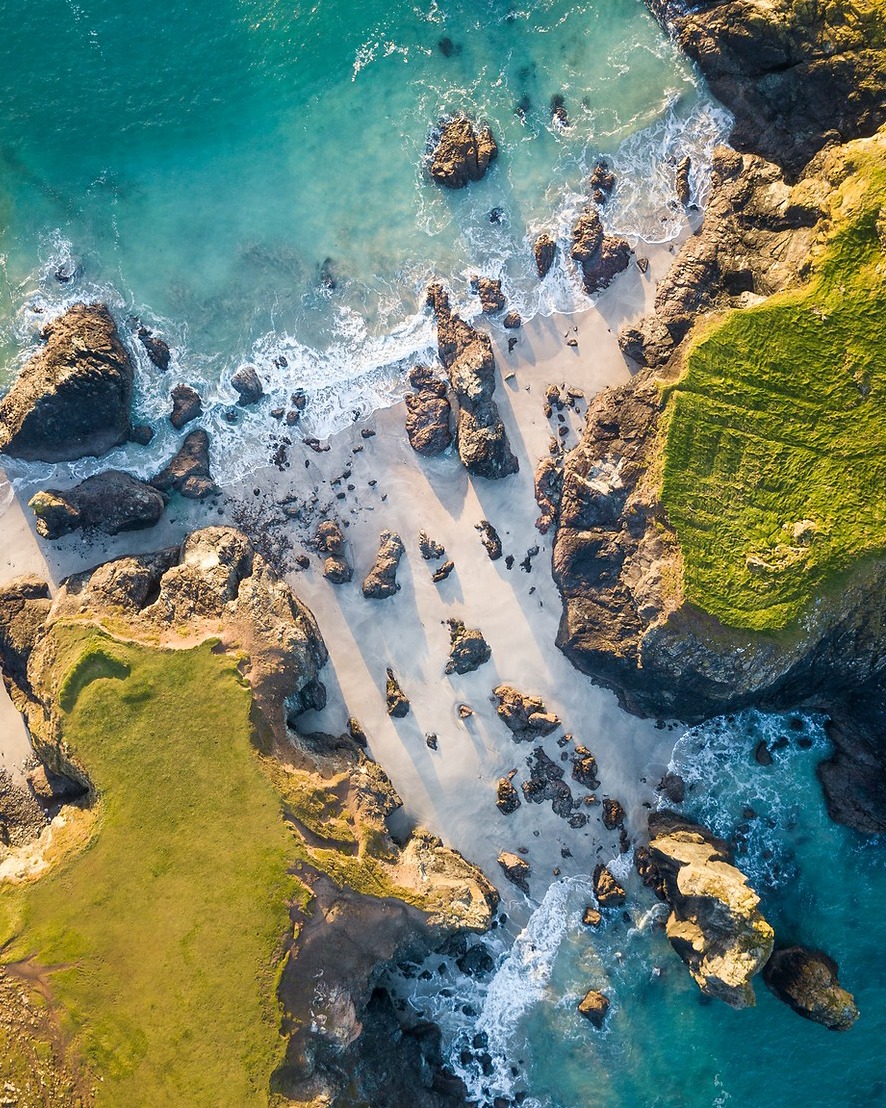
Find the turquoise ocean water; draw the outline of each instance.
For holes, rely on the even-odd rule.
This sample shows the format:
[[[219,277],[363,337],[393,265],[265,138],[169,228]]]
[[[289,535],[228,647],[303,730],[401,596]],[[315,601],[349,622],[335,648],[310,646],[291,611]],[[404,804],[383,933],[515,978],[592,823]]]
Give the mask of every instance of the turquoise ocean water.
[[[565,242],[587,172],[599,156],[608,157],[620,180],[604,216],[609,229],[644,241],[664,241],[678,232],[682,219],[672,200],[674,159],[692,153],[696,200],[704,202],[709,149],[728,131],[728,120],[637,0],[382,3],[218,1],[211,5],[125,0],[3,2],[0,133],[0,388],[10,380],[41,324],[73,300],[102,295],[125,327],[135,315],[170,341],[175,363],[168,378],[156,374],[138,345],[138,413],[162,430],[172,378],[199,386],[207,401],[220,479],[234,479],[265,458],[270,408],[299,386],[308,391],[307,429],[324,435],[399,393],[403,368],[433,340],[420,295],[429,276],[443,275],[463,301],[473,271],[502,276],[511,301],[526,315],[587,305],[571,273],[561,263],[543,287],[533,276],[529,244],[546,229]],[[759,1007],[743,1013],[705,1002],[661,934],[652,900],[631,899],[629,924],[619,917],[591,935],[577,923],[590,889],[581,877],[554,884],[514,946],[500,949],[497,972],[486,984],[456,977],[413,992],[414,1003],[441,1020],[451,1058],[481,1102],[522,1089],[530,1105],[688,1108],[886,1104],[882,1059],[886,1023],[886,872],[881,849],[828,822],[813,768],[827,750],[819,720],[791,732],[778,717],[746,716],[690,732],[676,745],[675,766],[692,783],[684,811],[744,843],[741,857],[781,938],[821,946],[836,958],[863,1014],[853,1031],[839,1036],[800,1019],[758,987]],[[460,108],[487,118],[501,143],[501,158],[484,181],[461,194],[442,193],[421,168],[430,129],[442,113]],[[235,398],[227,377],[243,361],[257,362],[272,399],[230,427],[222,414]],[[603,987],[614,1003],[605,1031],[593,1032],[574,1009],[590,986]],[[461,1050],[481,1030],[491,1053],[486,1074],[460,1061]],[[761,734],[790,737],[766,769],[751,754]],[[550,100],[562,95],[572,125],[564,131],[551,124]],[[54,276],[61,265],[77,275],[65,284]]]

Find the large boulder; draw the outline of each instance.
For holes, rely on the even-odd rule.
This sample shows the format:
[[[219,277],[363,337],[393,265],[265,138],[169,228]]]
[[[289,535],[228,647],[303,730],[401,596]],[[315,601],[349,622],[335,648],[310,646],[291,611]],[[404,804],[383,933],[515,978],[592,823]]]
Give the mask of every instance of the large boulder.
[[[465,116],[458,116],[442,123],[432,156],[429,172],[436,182],[450,189],[460,189],[472,181],[478,181],[483,177],[492,161],[497,157],[498,149],[490,128],[486,125],[477,125]]]
[[[494,696],[498,699],[497,714],[513,734],[516,741],[529,741],[549,734],[560,726],[560,719],[553,713],[549,712],[541,698],[530,694],[524,694],[509,684],[501,684],[494,689]]]
[[[404,545],[399,535],[392,531],[386,530],[380,534],[379,548],[374,565],[364,579],[362,589],[364,597],[371,599],[384,599],[394,595],[401,588],[396,579],[399,563],[404,551]]]
[[[100,456],[127,440],[130,430],[130,411],[133,383],[133,368],[130,356],[122,344],[114,321],[105,304],[76,304],[43,328],[44,345],[24,366],[14,384],[0,402],[0,452],[26,460],[67,461],[91,455]]]
[[[591,295],[606,288],[616,276],[627,268],[632,253],[629,244],[621,238],[605,235],[596,207],[590,206],[579,215],[573,230],[571,256],[579,267],[586,292]]]
[[[489,479],[498,479],[517,472],[519,464],[510,447],[506,431],[493,396],[495,388],[495,361],[489,336],[472,328],[451,310],[448,296],[440,284],[432,284],[428,290],[428,302],[435,312],[440,360],[446,369],[459,406],[456,439],[459,456],[470,473]]]
[[[825,953],[798,946],[775,950],[763,971],[763,979],[774,994],[804,1018],[817,1022],[832,1030],[848,1030],[859,1016],[853,995],[839,985],[837,964]]]
[[[177,491],[185,498],[200,500],[218,493],[219,489],[213,480],[210,467],[210,435],[201,428],[190,432],[186,435],[181,447],[162,471],[150,481],[151,485],[162,493]]]
[[[406,395],[406,430],[411,447],[422,456],[434,456],[445,450],[452,444],[452,433],[450,429],[451,406],[447,396],[447,385],[427,367],[418,365],[410,372],[409,379],[414,391]]]
[[[672,909],[666,925],[667,936],[703,993],[722,1000],[735,1009],[755,1005],[752,977],[764,967],[773,950],[774,931],[759,910],[759,898],[742,872],[733,863],[733,853],[729,844],[672,812],[657,812],[649,816],[649,852],[640,856],[639,867],[644,880]]]
[[[452,673],[465,674],[473,671],[490,659],[491,650],[482,633],[477,629],[467,628],[461,620],[451,617],[448,621],[451,646],[449,659],[446,664],[444,673],[448,674]]]
[[[74,487],[63,491],[50,489],[39,492],[28,502],[36,517],[36,531],[47,539],[56,539],[79,528],[98,530],[111,535],[124,531],[148,528],[157,523],[162,515],[166,504],[165,497],[154,487],[126,473],[115,470],[109,470],[88,478]]]

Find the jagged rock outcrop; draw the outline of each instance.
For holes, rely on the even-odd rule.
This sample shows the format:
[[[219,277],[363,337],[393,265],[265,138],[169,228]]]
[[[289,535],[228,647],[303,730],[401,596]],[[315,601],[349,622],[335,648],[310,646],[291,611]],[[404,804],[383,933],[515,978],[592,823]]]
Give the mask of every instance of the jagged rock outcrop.
[[[363,581],[362,590],[364,597],[371,599],[384,599],[395,595],[400,587],[396,580],[397,570],[405,548],[400,536],[392,531],[386,530],[381,533],[379,549],[373,566]]]
[[[560,726],[560,720],[555,714],[548,711],[542,699],[536,696],[522,693],[511,685],[501,684],[492,691],[499,702],[496,713],[513,734],[516,741],[529,741],[549,734]]]
[[[451,617],[448,621],[450,633],[450,655],[444,670],[446,674],[454,673],[463,674],[472,672],[491,658],[491,650],[482,633],[476,629],[467,628],[462,621]]]
[[[231,385],[238,394],[238,405],[247,406],[257,403],[265,393],[255,365],[246,364],[239,367],[231,377]]]
[[[589,206],[579,216],[574,227],[571,254],[580,270],[586,292],[591,295],[606,288],[616,276],[627,268],[632,252],[628,243],[620,237],[605,235],[596,206]]]
[[[44,327],[42,335],[45,345],[26,362],[12,386],[0,402],[0,452],[25,460],[66,461],[93,455],[100,456],[127,440],[130,430],[130,412],[133,384],[133,368],[130,356],[122,344],[114,321],[105,304],[76,304]]]
[[[701,230],[685,241],[668,273],[657,284],[654,313],[622,331],[618,339],[624,352],[640,365],[660,368],[666,363],[701,312],[745,304],[750,296],[768,296],[802,279],[831,186],[814,172],[793,186],[787,184],[779,167],[754,154],[741,155],[726,147],[717,147],[713,157],[711,189]]]
[[[519,794],[517,790],[514,786],[510,777],[504,777],[499,779],[497,787],[497,792],[496,805],[501,812],[506,815],[510,814],[517,810],[521,805]]]
[[[807,5],[798,0],[722,0],[688,8],[681,0],[647,0],[649,7],[674,34],[679,45],[698,63],[714,94],[736,117],[730,143],[740,151],[754,151],[783,166],[790,175],[796,175],[828,141],[844,141],[873,134],[886,120],[886,43],[881,32],[882,9],[866,0],[837,4]]]
[[[593,881],[594,894],[600,907],[605,908],[615,908],[623,906],[626,900],[626,892],[605,864],[599,864],[594,868]]]
[[[218,493],[219,489],[212,478],[210,463],[210,436],[204,429],[196,429],[186,435],[179,450],[161,472],[151,479],[150,484],[164,494],[176,491],[186,498],[200,500]]]
[[[825,953],[797,946],[775,950],[763,970],[763,979],[774,994],[804,1018],[817,1022],[832,1030],[849,1030],[859,1015],[853,996],[839,984],[837,964]]]
[[[168,369],[171,358],[171,354],[169,346],[165,340],[153,334],[153,332],[144,326],[140,326],[137,331],[137,336],[145,349],[149,359],[157,368],[164,372]]]
[[[411,447],[422,456],[434,456],[446,450],[452,444],[451,419],[451,406],[447,394],[447,385],[427,367],[418,365],[410,372],[409,379],[414,391],[406,394],[406,431]]]
[[[686,155],[677,163],[675,170],[675,191],[677,199],[684,207],[689,205],[691,198],[691,177],[692,161],[690,156]]]
[[[450,189],[464,188],[469,182],[481,180],[498,154],[497,144],[489,127],[484,124],[478,125],[466,117],[459,116],[441,123],[434,147],[430,167],[431,177],[438,183]]]
[[[458,403],[456,442],[458,453],[466,468],[474,475],[492,479],[502,478],[518,471],[519,463],[511,449],[493,394],[495,389],[495,361],[489,336],[472,328],[451,310],[448,296],[440,284],[432,284],[428,290],[428,302],[436,316],[439,355]]]
[[[511,852],[502,851],[499,855],[497,860],[504,874],[505,878],[527,895],[529,891],[528,879],[531,872],[531,867],[525,860],[518,855]]]
[[[317,548],[321,555],[326,555],[323,567],[323,576],[333,584],[343,584],[348,582],[352,579],[353,571],[345,556],[345,541],[342,531],[334,521],[327,520],[321,523],[317,529],[314,540]]]
[[[403,718],[410,712],[410,701],[402,689],[391,667],[386,669],[386,703],[388,715],[394,718]]]
[[[170,396],[174,404],[169,419],[175,429],[179,430],[202,414],[202,400],[198,392],[191,386],[180,384],[172,388]]]
[[[471,289],[479,295],[481,310],[484,314],[497,314],[505,308],[507,302],[503,292],[501,280],[487,277],[474,277],[471,281]]]
[[[763,968],[772,953],[774,932],[759,910],[759,898],[735,864],[731,847],[699,825],[693,824],[670,811],[652,813],[649,818],[649,852],[639,858],[642,878],[671,909],[666,928],[668,938],[704,994],[721,999],[736,1009],[755,1004],[752,977]]]
[[[36,531],[47,539],[56,539],[80,528],[98,530],[111,535],[124,531],[149,528],[158,522],[165,508],[165,498],[156,488],[126,473],[115,470],[109,470],[89,478],[67,490],[49,489],[36,493],[28,503],[36,517]]]
[[[484,519],[480,523],[475,525],[475,529],[479,531],[482,544],[490,560],[495,561],[502,557],[503,549],[500,537],[496,529],[489,521]]]
[[[533,246],[533,253],[537,271],[540,281],[546,277],[554,262],[557,248],[555,240],[548,233],[542,233],[537,237]]]
[[[534,524],[541,534],[546,534],[556,521],[563,489],[563,475],[562,466],[558,460],[548,456],[540,461],[535,472],[534,483],[535,499],[541,513]]]

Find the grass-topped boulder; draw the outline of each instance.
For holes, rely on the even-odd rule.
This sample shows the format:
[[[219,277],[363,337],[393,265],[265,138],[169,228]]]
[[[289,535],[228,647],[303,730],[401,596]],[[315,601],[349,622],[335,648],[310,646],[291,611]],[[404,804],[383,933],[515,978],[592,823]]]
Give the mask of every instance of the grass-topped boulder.
[[[31,584],[0,590],[0,661],[44,764],[89,786],[86,796],[65,806],[37,840],[0,851],[0,1079],[20,1083],[39,1058],[58,1076],[41,1104],[230,1105],[267,1104],[276,1097],[336,1096],[338,1053],[361,1050],[352,1021],[369,1001],[371,972],[405,944],[431,946],[455,929],[484,930],[490,920],[494,894],[479,872],[437,840],[418,832],[401,848],[389,838],[384,819],[400,802],[383,772],[347,737],[300,738],[286,723],[325,696],[319,674],[327,654],[313,617],[237,531],[214,527],[190,536],[179,550],[116,560],[68,580],[51,603]],[[331,986],[343,1009],[333,1008],[320,1031],[309,1017],[327,1002],[318,981]],[[419,1083],[418,1066],[402,1063],[397,1081]],[[37,1005],[41,1018],[22,1023],[22,1005]],[[371,925],[382,903],[389,926],[380,932]]]

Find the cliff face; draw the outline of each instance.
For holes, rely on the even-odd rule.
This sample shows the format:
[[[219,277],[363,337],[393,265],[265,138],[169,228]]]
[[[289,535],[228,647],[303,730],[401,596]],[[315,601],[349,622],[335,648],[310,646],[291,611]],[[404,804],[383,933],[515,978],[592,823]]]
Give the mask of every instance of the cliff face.
[[[712,3],[686,4],[679,0],[649,0],[650,9],[673,34],[683,50],[698,63],[716,97],[736,115],[731,141],[737,150],[755,152],[783,167],[791,177],[799,174],[813,155],[827,143],[872,135],[886,120],[886,10],[880,0],[824,0],[812,4],[797,0],[719,0]]]
[[[567,458],[553,568],[565,604],[557,642],[577,667],[616,691],[629,711],[695,721],[752,705],[773,709],[819,708],[833,714],[837,757],[821,770],[832,814],[869,833],[886,829],[884,721],[877,712],[886,684],[886,612],[878,599],[885,595],[883,431],[877,415],[885,383],[875,357],[886,316],[882,294],[883,240],[879,220],[886,141],[879,135],[820,155],[792,187],[776,166],[750,154],[717,153],[713,192],[703,229],[685,244],[657,293],[656,312],[621,335],[623,349],[646,367],[627,385],[599,394],[589,409],[583,441]]]

